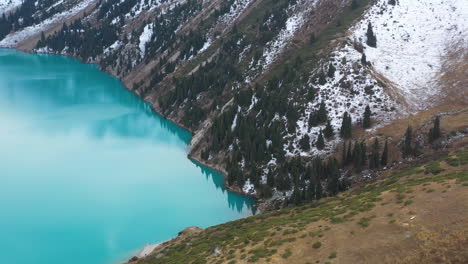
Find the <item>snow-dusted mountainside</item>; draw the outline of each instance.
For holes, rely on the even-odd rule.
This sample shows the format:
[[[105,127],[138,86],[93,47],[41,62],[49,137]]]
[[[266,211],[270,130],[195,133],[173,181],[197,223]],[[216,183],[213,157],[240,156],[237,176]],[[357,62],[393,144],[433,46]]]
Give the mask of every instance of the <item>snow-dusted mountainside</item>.
[[[421,110],[427,108],[441,92],[438,81],[441,75],[444,58],[459,45],[463,48],[465,55],[468,51],[468,2],[458,0],[404,0],[396,1],[396,5],[389,5],[387,0],[379,0],[367,13],[363,19],[352,29],[352,37],[365,42],[368,21],[372,23],[377,39],[377,48],[367,47],[364,52],[375,70],[394,84],[412,110]]]
[[[370,133],[394,120],[438,104],[442,94],[450,94],[451,88],[466,97],[466,60],[468,56],[468,3],[460,0],[204,0],[48,0],[26,1],[20,9],[21,0],[0,0],[0,12],[6,12],[6,16],[0,19],[0,46],[74,56],[86,62],[99,64],[101,69],[121,79],[128,88],[153,105],[156,111],[195,133],[189,156],[228,174],[228,185],[239,191],[262,195],[264,185],[283,192],[297,188],[305,191],[304,183],[310,184],[312,176],[299,173],[316,157],[323,157],[334,152],[343,141],[357,141],[363,139],[342,132],[347,129],[343,116],[348,115],[354,128],[365,127],[359,135]],[[364,119],[366,106],[370,109],[370,127],[366,127]],[[376,40],[376,45],[369,41],[369,23]],[[334,181],[324,176],[326,182]]]

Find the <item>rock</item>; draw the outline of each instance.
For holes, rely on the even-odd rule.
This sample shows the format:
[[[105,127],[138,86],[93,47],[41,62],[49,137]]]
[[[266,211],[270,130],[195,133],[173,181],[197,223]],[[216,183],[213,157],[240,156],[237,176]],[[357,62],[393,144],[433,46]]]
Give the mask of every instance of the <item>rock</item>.
[[[184,230],[178,233],[178,236],[188,236],[195,233],[199,232],[203,229],[195,226],[191,226],[184,229]]]
[[[128,262],[134,262],[139,260],[140,259],[136,256],[132,256],[134,257],[130,258]]]

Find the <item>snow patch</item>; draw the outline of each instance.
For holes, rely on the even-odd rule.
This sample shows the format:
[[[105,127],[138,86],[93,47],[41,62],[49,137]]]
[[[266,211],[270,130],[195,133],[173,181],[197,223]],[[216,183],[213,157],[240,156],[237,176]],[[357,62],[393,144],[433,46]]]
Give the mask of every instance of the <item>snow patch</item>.
[[[443,58],[451,48],[452,44],[462,41],[465,49],[468,49],[468,2],[463,0],[399,0],[396,6],[388,5],[388,0],[378,0],[376,4],[368,11],[364,18],[353,30],[353,37],[365,43],[368,22],[372,23],[377,40],[377,48],[373,48],[366,45],[365,52],[367,58],[372,64],[375,70],[386,77],[395,84],[413,110],[421,110],[426,108],[433,97],[437,95],[440,91],[436,82],[442,65]]]
[[[248,178],[244,185],[242,189],[245,194],[255,195],[256,193],[256,191],[254,185],[250,182],[250,178],[249,180]]]
[[[143,31],[139,38],[139,48],[141,52],[141,57],[143,58],[145,54],[146,43],[147,43],[150,41],[153,34],[153,32],[152,23],[150,23],[145,26]]]

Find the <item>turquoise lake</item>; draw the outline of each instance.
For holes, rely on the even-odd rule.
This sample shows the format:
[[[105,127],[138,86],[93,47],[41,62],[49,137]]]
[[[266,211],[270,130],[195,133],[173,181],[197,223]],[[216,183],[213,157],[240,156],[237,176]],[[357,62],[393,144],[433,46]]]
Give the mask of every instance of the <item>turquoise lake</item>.
[[[169,239],[188,226],[206,227],[248,216],[254,213],[252,200],[227,191],[223,187],[223,176],[196,164],[186,157],[191,134],[153,113],[149,106],[123,87],[119,80],[99,71],[96,66],[83,64],[74,59],[51,55],[35,55],[0,49],[0,257],[2,263],[27,264],[110,264],[125,261],[148,243],[155,243]]]

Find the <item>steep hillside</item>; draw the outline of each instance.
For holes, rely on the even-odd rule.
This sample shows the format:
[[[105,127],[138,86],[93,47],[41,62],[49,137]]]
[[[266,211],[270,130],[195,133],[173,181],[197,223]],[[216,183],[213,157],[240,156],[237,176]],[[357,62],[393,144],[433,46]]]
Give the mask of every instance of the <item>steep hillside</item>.
[[[202,230],[192,228],[182,233],[178,238],[160,245],[148,256],[139,260],[135,259],[130,263],[175,263],[302,263],[466,263],[468,253],[465,249],[468,245],[468,205],[465,201],[468,197],[468,154],[466,150],[455,152],[431,162],[400,170],[389,171],[379,176],[383,179],[363,185],[334,197],[297,207],[274,211]]]
[[[77,57],[85,62],[98,64],[101,69],[121,79],[127,87],[152,104],[156,111],[194,133],[188,156],[226,174],[226,183],[231,189],[259,197],[282,201],[295,193],[308,193],[309,200],[335,194],[347,188],[356,173],[369,168],[384,167],[399,159],[401,141],[392,140],[384,131],[377,145],[370,149],[362,140],[370,137],[378,129],[417,112],[451,101],[454,105],[453,111],[466,110],[466,72],[467,42],[467,6],[461,1],[451,0],[401,1],[375,0],[83,0],[27,0],[20,6],[18,1],[1,0],[0,11],[7,15],[0,17],[0,46],[18,48],[26,51],[54,53]],[[352,170],[344,160],[325,157],[346,148],[363,154],[355,155]],[[376,165],[371,162],[371,155],[381,155],[386,141],[390,143],[390,159]]]

